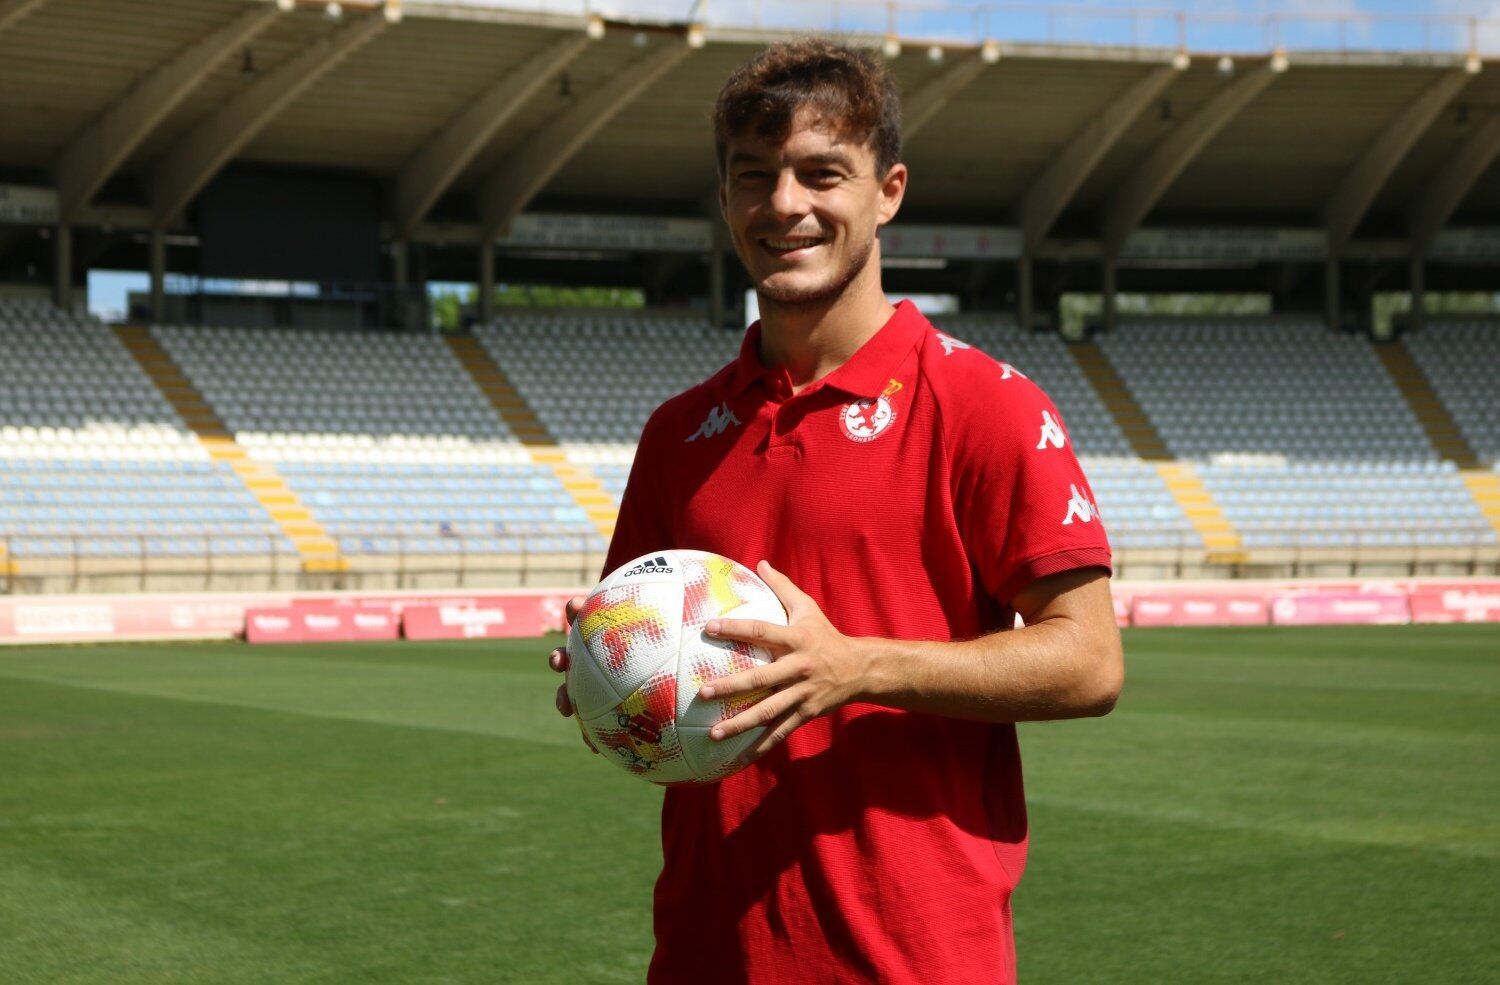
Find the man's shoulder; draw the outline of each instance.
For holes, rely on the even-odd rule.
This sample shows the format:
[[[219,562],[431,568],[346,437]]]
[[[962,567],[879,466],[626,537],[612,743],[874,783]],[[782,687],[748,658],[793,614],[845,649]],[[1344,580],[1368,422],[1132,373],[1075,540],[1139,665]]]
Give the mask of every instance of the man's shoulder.
[[[681,441],[698,426],[704,414],[722,402],[724,393],[736,364],[730,362],[705,379],[666,399],[650,414],[642,434],[641,443],[670,439],[678,431],[687,428],[676,440]]]
[[[959,332],[943,326],[932,326],[920,346],[920,373],[932,392],[948,430],[978,427],[989,429],[1008,418],[1033,416],[1038,409],[1050,405],[1047,396],[1023,369],[964,340]]]

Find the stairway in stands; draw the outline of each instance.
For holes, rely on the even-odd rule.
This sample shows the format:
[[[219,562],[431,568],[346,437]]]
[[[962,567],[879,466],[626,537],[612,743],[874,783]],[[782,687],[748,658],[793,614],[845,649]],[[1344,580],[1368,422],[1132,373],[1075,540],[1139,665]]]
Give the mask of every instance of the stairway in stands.
[[[297,549],[304,571],[323,573],[344,570],[347,565],[333,539],[270,464],[252,458],[237,440],[147,328],[121,326],[114,329],[118,338],[214,461],[227,463]]]
[[[1378,357],[1435,448],[1442,457],[1458,464],[1463,482],[1491,526],[1500,534],[1500,475],[1484,467],[1424,372],[1404,345],[1394,342],[1374,345]]]
[[[1117,423],[1137,456],[1153,465],[1176,501],[1201,537],[1210,563],[1233,563],[1244,559],[1240,537],[1205,485],[1192,462],[1175,460],[1165,442],[1103,351],[1091,342],[1067,346],[1075,361]]]
[[[608,538],[613,534],[618,512],[614,500],[594,475],[587,469],[569,462],[565,453],[525,400],[504,371],[477,340],[470,336],[445,336],[450,349],[501,417],[510,431],[525,447],[533,462],[550,469],[577,505],[585,511],[590,521],[603,537]]]

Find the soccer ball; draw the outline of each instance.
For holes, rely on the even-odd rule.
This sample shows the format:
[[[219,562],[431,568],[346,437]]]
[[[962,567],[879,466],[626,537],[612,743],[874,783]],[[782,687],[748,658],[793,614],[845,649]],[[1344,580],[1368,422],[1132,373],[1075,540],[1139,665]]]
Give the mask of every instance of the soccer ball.
[[[569,631],[566,688],[587,744],[629,772],[662,785],[716,782],[740,768],[736,760],[765,730],[755,729],[719,742],[709,738],[710,727],[743,711],[770,692],[760,692],[726,700],[704,700],[698,694],[704,683],[772,660],[770,652],[751,644],[707,638],[702,631],[707,621],[720,616],[786,624],[787,616],[777,596],[753,571],[727,558],[703,551],[675,550],[652,553],[627,563],[607,576],[587,599]]]

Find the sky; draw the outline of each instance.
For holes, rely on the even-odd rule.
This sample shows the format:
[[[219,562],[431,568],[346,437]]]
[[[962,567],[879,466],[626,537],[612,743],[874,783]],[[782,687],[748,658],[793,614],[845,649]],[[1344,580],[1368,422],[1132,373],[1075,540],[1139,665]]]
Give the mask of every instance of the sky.
[[[908,38],[1017,41],[1176,45],[1178,11],[1186,14],[1189,50],[1266,52],[1277,42],[1289,48],[1336,48],[1341,40],[1350,46],[1391,50],[1434,49],[1462,52],[1469,46],[1468,17],[1479,22],[1476,40],[1481,51],[1500,58],[1500,0],[1114,0],[1021,0],[993,3],[985,14],[975,14],[976,3],[956,2],[944,9],[939,0],[896,0],[899,33]],[[820,31],[832,27],[832,11],[839,11],[839,27],[884,33],[887,0],[696,0],[699,17],[711,24],[753,24]],[[465,4],[575,12],[591,9],[616,15],[682,20],[695,5],[695,0],[448,0]],[[127,292],[147,290],[145,275],[131,272],[91,271],[89,285],[89,308],[102,317],[116,319],[125,311]],[[1280,30],[1273,36],[1267,22],[1273,14]]]

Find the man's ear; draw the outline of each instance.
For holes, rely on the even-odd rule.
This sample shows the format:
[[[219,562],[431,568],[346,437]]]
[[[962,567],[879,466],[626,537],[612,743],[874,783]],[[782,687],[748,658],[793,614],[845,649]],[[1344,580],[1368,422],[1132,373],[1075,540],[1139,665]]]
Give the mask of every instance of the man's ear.
[[[909,173],[906,164],[897,162],[892,166],[881,180],[880,191],[881,198],[878,213],[877,225],[884,225],[895,217],[903,201]]]

